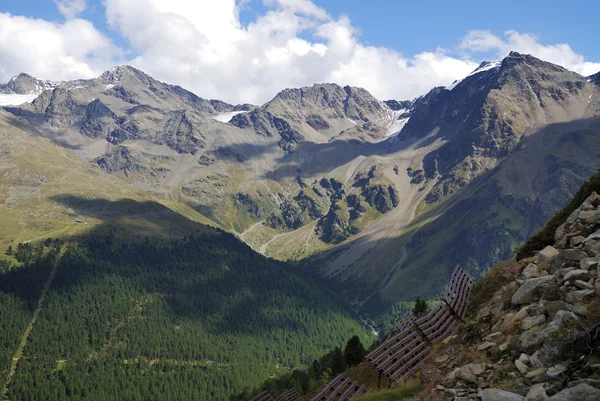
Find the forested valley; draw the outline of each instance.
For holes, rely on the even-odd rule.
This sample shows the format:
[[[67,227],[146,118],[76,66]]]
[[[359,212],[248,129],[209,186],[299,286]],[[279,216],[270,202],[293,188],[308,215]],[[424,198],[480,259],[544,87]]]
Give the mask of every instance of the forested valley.
[[[343,346],[355,334],[367,345],[374,340],[335,296],[295,271],[292,266],[262,257],[230,234],[217,230],[208,230],[180,240],[168,242],[145,241],[129,242],[115,239],[111,233],[93,234],[65,242],[46,240],[43,245],[22,244],[10,252],[21,263],[0,265],[0,320],[4,323],[0,335],[0,374],[4,381],[10,369],[10,363],[37,305],[40,294],[54,266],[56,271],[6,395],[11,400],[225,400],[244,389],[255,388],[267,378],[280,376],[297,369],[304,369],[335,347]],[[322,369],[318,383],[327,381],[333,370]]]

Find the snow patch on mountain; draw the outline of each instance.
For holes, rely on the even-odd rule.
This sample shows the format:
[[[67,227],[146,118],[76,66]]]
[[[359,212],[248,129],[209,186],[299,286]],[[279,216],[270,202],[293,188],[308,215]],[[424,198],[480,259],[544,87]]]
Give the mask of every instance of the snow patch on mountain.
[[[408,117],[409,109],[405,109],[395,110],[387,109],[385,120],[387,127],[385,136],[379,139],[379,142],[384,141],[388,139],[401,131],[408,121],[410,117]]]
[[[225,123],[229,123],[234,116],[239,115],[237,114],[247,113],[247,111],[235,111],[233,112],[228,112],[212,116],[210,117],[213,119],[220,122]]]
[[[39,94],[0,94],[0,106],[18,106],[23,104],[30,103],[36,98],[37,98]]]
[[[472,72],[463,79],[454,81],[451,85],[447,86],[445,89],[450,91],[457,87],[457,86],[467,78],[480,73],[494,69],[498,68],[501,66],[501,62],[497,61],[492,61],[494,62],[485,62],[481,63],[479,67]]]

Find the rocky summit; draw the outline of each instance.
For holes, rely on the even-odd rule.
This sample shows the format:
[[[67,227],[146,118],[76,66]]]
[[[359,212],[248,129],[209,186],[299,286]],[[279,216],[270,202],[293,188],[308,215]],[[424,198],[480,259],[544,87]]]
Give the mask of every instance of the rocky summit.
[[[600,400],[600,361],[596,352],[600,339],[600,197],[594,192],[568,218],[556,231],[555,244],[539,250],[533,257],[501,264],[484,277],[475,290],[475,303],[472,307],[473,319],[461,328],[460,333],[449,338],[444,347],[433,355],[429,363],[422,371],[422,384],[428,401],[474,400],[493,401],[531,401],[556,400],[567,401]],[[490,291],[484,302],[479,302],[477,292]]]

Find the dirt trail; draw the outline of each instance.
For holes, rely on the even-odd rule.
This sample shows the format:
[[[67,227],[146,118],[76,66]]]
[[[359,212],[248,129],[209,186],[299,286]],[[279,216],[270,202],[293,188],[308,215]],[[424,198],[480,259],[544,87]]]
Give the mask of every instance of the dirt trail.
[[[25,348],[27,344],[28,338],[32,331],[39,315],[41,312],[47,293],[53,282],[60,262],[68,247],[69,246],[65,245],[58,256],[53,266],[49,276],[42,290],[35,310],[31,320],[21,338],[17,349],[12,359],[10,369],[3,387],[0,391],[0,400],[7,400],[6,395],[8,391],[8,388],[13,378]]]
[[[54,231],[38,237],[24,241],[21,242],[26,243],[28,243],[36,241],[47,238],[54,235],[67,231],[71,226],[71,224],[69,224],[65,227]]]

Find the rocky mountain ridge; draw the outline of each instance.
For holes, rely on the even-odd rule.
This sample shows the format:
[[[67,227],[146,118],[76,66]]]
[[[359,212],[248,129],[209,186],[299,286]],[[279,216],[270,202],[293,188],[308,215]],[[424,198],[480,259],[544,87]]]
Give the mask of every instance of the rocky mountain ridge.
[[[19,122],[59,145],[71,149],[92,165],[162,199],[183,203],[221,227],[233,232],[259,252],[279,259],[306,260],[317,275],[333,282],[349,300],[369,313],[377,313],[395,302],[437,292],[448,276],[447,266],[458,262],[476,276],[509,255],[512,248],[534,231],[573,194],[579,184],[597,169],[600,104],[597,85],[574,73],[524,54],[512,53],[499,64],[482,64],[474,73],[447,88],[440,87],[413,101],[379,101],[363,89],[327,84],[284,90],[263,106],[239,105],[204,99],[176,86],[165,84],[130,66],[116,67],[95,79],[62,83],[42,93],[30,104],[6,108]]]

